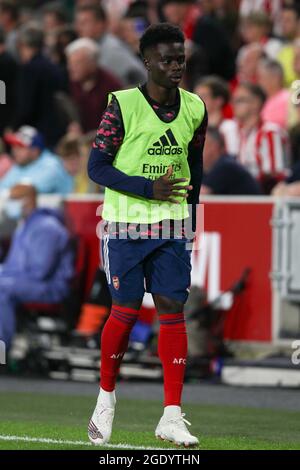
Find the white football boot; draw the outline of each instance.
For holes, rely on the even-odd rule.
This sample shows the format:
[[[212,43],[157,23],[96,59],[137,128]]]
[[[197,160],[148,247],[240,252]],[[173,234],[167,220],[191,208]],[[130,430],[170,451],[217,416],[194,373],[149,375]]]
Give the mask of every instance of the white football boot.
[[[198,439],[190,433],[185,424],[192,425],[184,418],[185,414],[181,412],[181,407],[173,405],[165,407],[163,416],[161,418],[156,428],[155,432],[155,436],[160,439],[175,443],[177,445],[184,445],[185,447],[194,446],[200,443],[199,442]]]
[[[100,390],[96,406],[91,419],[88,426],[88,436],[91,443],[98,446],[105,445],[105,443],[109,442],[111,435],[115,409],[116,399],[115,395],[115,391],[111,392],[106,392],[100,388]]]

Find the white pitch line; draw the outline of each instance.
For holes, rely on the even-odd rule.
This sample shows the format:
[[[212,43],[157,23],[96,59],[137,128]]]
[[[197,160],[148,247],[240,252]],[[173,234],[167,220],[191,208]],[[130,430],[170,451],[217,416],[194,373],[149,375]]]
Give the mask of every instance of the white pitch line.
[[[38,443],[66,445],[81,446],[94,447],[90,442],[84,441],[79,441],[65,440],[46,438],[40,438],[25,436],[0,435],[0,441],[16,441]],[[176,450],[176,448],[161,448],[141,446],[134,446],[127,444],[110,444],[108,443],[103,446],[105,447],[119,449],[144,450]],[[101,446],[98,446],[99,450],[101,449]]]

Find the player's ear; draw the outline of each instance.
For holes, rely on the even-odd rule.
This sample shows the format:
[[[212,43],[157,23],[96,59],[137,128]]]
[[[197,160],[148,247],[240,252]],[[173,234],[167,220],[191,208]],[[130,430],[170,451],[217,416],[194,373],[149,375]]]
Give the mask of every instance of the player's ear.
[[[151,70],[150,69],[150,64],[148,59],[144,57],[143,58],[143,62],[147,71]]]

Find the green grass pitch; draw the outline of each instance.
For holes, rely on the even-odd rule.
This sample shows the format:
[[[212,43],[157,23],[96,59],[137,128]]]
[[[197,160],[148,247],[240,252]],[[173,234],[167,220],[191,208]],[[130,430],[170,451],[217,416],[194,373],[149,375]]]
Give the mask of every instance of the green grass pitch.
[[[96,397],[86,397],[21,393],[0,393],[0,449],[83,449],[88,450],[99,449],[89,445],[87,438],[87,424],[93,410]],[[183,407],[187,419],[192,422],[191,431],[201,440],[199,449],[206,450],[223,449],[227,450],[268,449],[300,449],[300,412],[265,409],[242,408],[233,406],[198,405],[190,404]],[[120,399],[117,403],[116,416],[110,446],[102,449],[142,448],[171,448],[172,444],[159,441],[154,437],[154,430],[160,417],[162,407],[160,402],[137,399],[128,400]]]

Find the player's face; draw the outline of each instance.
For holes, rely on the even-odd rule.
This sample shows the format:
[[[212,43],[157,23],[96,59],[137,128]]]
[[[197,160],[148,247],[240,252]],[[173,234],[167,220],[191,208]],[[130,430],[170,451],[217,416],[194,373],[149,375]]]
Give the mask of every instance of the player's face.
[[[146,55],[145,64],[149,74],[149,79],[153,81],[157,85],[166,88],[176,88],[179,84],[183,76],[185,69],[185,56],[184,45],[181,43],[174,43],[166,44],[162,43],[150,49]]]

